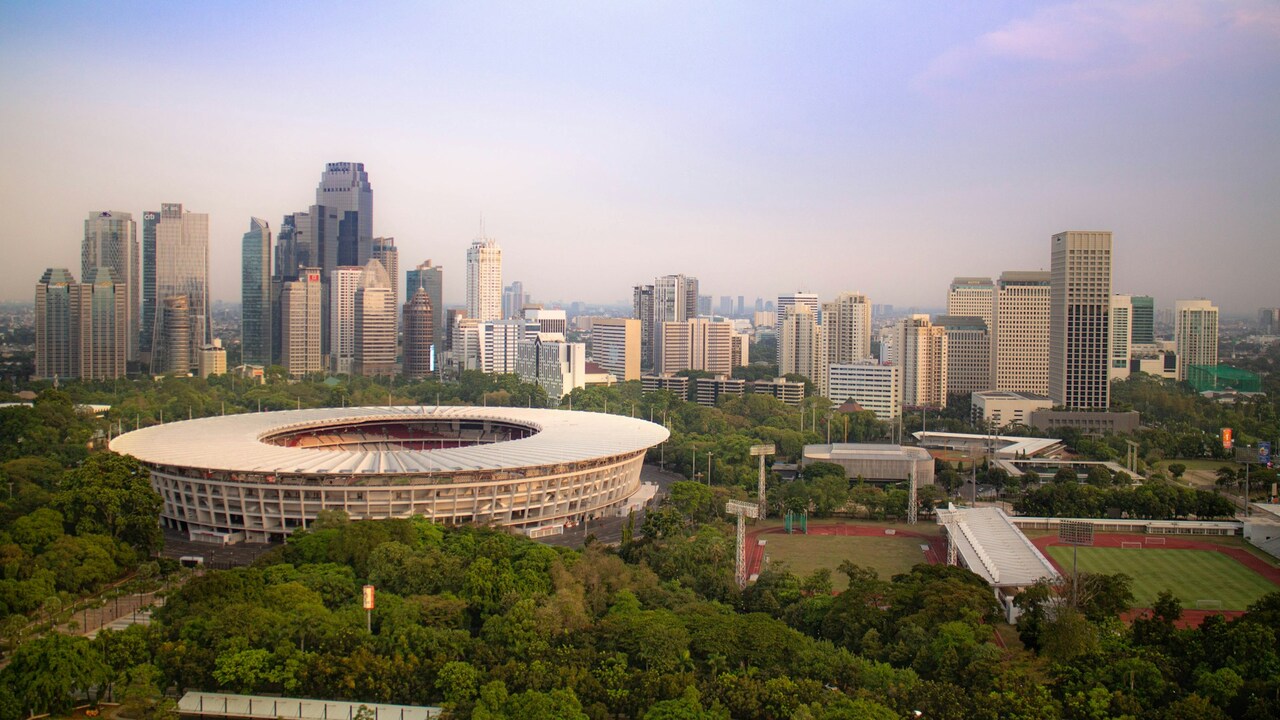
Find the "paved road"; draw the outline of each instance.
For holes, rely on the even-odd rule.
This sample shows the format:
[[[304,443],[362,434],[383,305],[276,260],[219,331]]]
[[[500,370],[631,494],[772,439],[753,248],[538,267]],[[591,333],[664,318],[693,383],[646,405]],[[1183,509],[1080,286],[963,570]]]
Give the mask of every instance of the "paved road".
[[[588,535],[594,535],[597,541],[611,545],[620,544],[622,532],[628,517],[611,516],[592,520],[567,530],[562,534],[539,538],[538,542],[554,546],[574,548],[582,547]],[[657,484],[659,490],[647,506],[653,506],[663,497],[671,483],[685,479],[683,475],[661,470],[656,466],[645,464],[642,469],[640,481]],[[644,508],[635,513],[636,530],[644,521]]]

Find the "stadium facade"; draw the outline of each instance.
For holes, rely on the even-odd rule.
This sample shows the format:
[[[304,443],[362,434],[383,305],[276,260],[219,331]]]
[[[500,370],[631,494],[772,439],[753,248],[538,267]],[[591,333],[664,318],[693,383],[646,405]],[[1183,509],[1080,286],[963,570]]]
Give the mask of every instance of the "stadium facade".
[[[111,450],[138,458],[150,471],[152,485],[163,498],[161,524],[186,533],[193,540],[221,543],[277,541],[312,522],[322,510],[344,510],[353,520],[419,516],[447,524],[475,523],[532,528],[575,522],[612,513],[640,489],[640,470],[647,450],[668,439],[667,429],[644,420],[597,413],[515,408],[395,406],[315,409],[222,416],[164,424],[120,435],[111,442]]]

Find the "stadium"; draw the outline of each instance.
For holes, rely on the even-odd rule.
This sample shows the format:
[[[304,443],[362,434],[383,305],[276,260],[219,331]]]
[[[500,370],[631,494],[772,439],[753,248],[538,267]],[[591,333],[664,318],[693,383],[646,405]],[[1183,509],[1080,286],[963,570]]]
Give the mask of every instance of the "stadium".
[[[354,519],[423,516],[437,522],[494,524],[528,529],[560,525],[612,513],[641,488],[640,473],[646,451],[668,439],[668,430],[645,420],[595,413],[516,408],[399,406],[313,409],[220,416],[159,425],[127,433],[111,440],[111,450],[137,458],[149,469],[152,485],[164,499],[160,523],[195,540],[215,543],[276,542],[310,522],[323,510],[344,510]]]

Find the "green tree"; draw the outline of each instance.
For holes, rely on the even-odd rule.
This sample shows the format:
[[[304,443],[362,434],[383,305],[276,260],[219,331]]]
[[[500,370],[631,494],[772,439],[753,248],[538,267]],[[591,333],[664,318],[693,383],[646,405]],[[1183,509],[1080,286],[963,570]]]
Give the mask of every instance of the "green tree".
[[[11,664],[4,670],[11,680],[16,695],[24,709],[31,713],[65,713],[72,707],[77,696],[106,681],[108,670],[88,639],[51,632],[22,645],[15,651]]]
[[[79,466],[67,472],[63,482],[63,490],[57,494],[56,505],[79,534],[100,533],[124,542],[148,554],[160,549],[163,541],[157,518],[163,501],[151,487],[148,472],[136,459],[109,452],[93,454]]]

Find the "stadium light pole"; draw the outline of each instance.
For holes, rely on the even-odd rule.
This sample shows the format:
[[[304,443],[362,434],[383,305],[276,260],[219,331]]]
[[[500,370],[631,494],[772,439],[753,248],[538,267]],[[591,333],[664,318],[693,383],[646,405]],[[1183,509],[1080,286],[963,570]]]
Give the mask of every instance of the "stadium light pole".
[[[707,480],[707,484],[709,487],[712,483],[712,454],[709,450],[707,455],[708,467]]]

